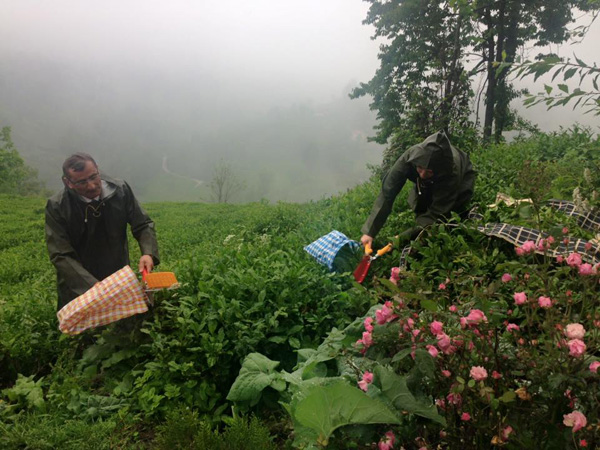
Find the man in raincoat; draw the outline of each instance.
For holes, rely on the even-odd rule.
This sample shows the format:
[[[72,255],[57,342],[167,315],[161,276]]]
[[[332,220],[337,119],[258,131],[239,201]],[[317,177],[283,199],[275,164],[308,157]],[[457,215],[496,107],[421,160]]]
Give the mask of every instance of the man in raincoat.
[[[131,226],[132,234],[138,242],[142,253],[138,266],[140,272],[145,268],[149,273],[159,262],[158,247],[153,222],[140,206],[126,182],[114,179],[100,173],[97,164],[89,154],[77,153],[66,159],[63,165],[63,177],[64,189],[48,200],[45,212],[45,229],[47,246],[50,258],[57,271],[58,310],[77,297],[83,294],[96,283],[129,264],[127,233],[127,223]]]
[[[383,179],[381,191],[375,202],[370,215],[361,229],[362,233],[361,244],[372,246],[373,239],[383,226],[391,211],[395,199],[407,180],[414,181],[415,185],[409,194],[408,204],[415,211],[417,226],[406,231],[400,235],[400,240],[414,239],[422,229],[449,216],[452,211],[465,213],[472,197],[476,174],[466,153],[452,146],[445,133],[441,131],[430,136],[421,143],[411,147],[401,155]]]

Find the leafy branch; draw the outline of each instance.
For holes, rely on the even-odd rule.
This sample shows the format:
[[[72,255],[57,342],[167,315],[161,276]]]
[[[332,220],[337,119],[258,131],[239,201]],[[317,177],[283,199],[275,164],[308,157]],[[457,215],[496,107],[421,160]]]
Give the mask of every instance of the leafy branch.
[[[573,101],[573,109],[579,107],[588,109],[583,113],[593,113],[600,116],[600,90],[598,86],[598,79],[600,75],[600,69],[595,65],[589,65],[574,55],[575,63],[569,59],[564,60],[556,55],[549,55],[535,62],[529,61],[514,64],[503,63],[498,66],[498,70],[502,70],[509,66],[511,71],[520,79],[531,76],[537,81],[541,76],[552,73],[551,82],[562,79],[562,83],[557,83],[555,87],[544,83],[544,91],[534,94],[526,93],[525,107],[530,107],[544,102],[549,110],[558,106],[564,106]],[[582,81],[591,79],[593,90],[587,90],[581,89]],[[570,88],[566,81],[579,78],[578,87]]]

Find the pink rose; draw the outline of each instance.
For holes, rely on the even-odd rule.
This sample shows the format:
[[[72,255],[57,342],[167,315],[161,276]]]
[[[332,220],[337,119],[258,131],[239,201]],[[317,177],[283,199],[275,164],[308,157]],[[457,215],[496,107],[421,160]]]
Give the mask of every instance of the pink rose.
[[[386,302],[380,309],[376,310],[375,314],[376,316],[376,320],[379,325],[382,325],[395,319],[397,316],[393,314],[393,306],[390,302]]]
[[[591,250],[592,246],[592,243],[590,242],[586,242],[585,246],[584,244],[584,249],[587,251]]]
[[[551,307],[552,306],[552,302],[551,298],[542,296],[541,295],[538,299],[538,302],[539,306],[545,309],[547,309]]]
[[[567,324],[565,331],[564,332],[566,336],[570,339],[583,339],[586,331],[582,325],[578,323]]]
[[[450,311],[452,312],[456,312],[458,309],[455,305],[451,305],[449,308]]]
[[[563,234],[567,234],[569,231],[570,230],[566,227],[563,227],[562,232]]]
[[[585,263],[580,265],[578,270],[579,274],[584,276],[588,276],[593,274],[593,269],[592,265],[588,263]]]
[[[591,363],[589,367],[589,370],[594,373],[598,373],[598,369],[600,366],[600,361],[595,361]]]
[[[468,412],[464,412],[463,414],[462,412],[461,419],[463,421],[469,421],[471,418],[470,414]]]
[[[445,290],[447,286],[446,285],[445,283],[440,283],[438,287],[439,290]]]
[[[501,438],[504,442],[508,441],[510,435],[513,431],[513,429],[511,426],[507,426],[502,430],[501,434]]]
[[[460,406],[462,403],[462,398],[460,394],[458,393],[449,393],[446,398],[448,401],[450,403],[456,406]]]
[[[497,380],[501,378],[502,378],[502,374],[494,370],[492,373],[492,377]]]
[[[484,313],[480,310],[476,309],[472,309],[466,318],[467,324],[471,325],[475,325],[480,323],[483,322],[487,322],[487,318]]]
[[[556,258],[556,259],[558,263],[562,263],[564,261],[564,257],[562,255],[558,255]]]
[[[384,437],[382,437],[378,444],[378,449],[381,450],[389,450],[393,448],[396,439],[394,433],[391,431],[389,431],[385,433]]]
[[[371,346],[373,342],[372,339],[372,333],[367,331],[362,333],[362,339],[357,340],[356,343],[357,346],[362,346],[361,353],[366,353],[367,349]]]
[[[507,283],[511,281],[512,280],[512,276],[508,273],[504,273],[501,278],[501,280],[503,283]]]
[[[578,411],[574,411],[569,414],[563,415],[563,421],[564,425],[568,426],[573,428],[572,432],[576,432],[583,428],[587,425],[587,420],[584,414]]]
[[[530,240],[528,241],[526,241],[521,247],[523,254],[527,254],[535,251],[536,247],[535,242]]]
[[[432,345],[427,345],[426,348],[430,355],[435,358],[437,357],[439,353],[437,349],[437,348]]]
[[[506,328],[508,332],[516,331],[520,331],[520,327],[518,325],[511,323],[509,323]]]
[[[516,246],[515,251],[518,256],[523,256],[525,253],[521,247],[517,247]]]
[[[515,304],[517,305],[521,305],[525,303],[526,303],[527,299],[525,292],[518,292],[513,295],[513,299],[515,300]]]
[[[545,239],[541,239],[538,244],[537,249],[540,251],[544,251],[546,247],[546,241]]]
[[[574,252],[576,253],[571,253],[567,258],[567,264],[572,267],[577,267],[581,265],[582,261],[581,257],[578,253]]]
[[[368,385],[372,383],[373,379],[373,373],[366,371],[363,374],[362,380],[358,382],[358,386],[364,391],[366,392],[368,389]]]
[[[374,317],[368,317],[366,318],[365,318],[364,322],[363,322],[365,330],[368,332],[373,332],[374,327],[373,326],[372,324],[374,319],[372,318]]]
[[[442,332],[436,336],[437,340],[437,344],[440,349],[444,352],[449,349],[452,345],[450,337],[446,334]]]
[[[567,342],[567,344],[569,348],[569,354],[574,357],[578,357],[582,356],[585,352],[586,350],[586,346],[584,342],[582,340],[578,339],[572,339]]]
[[[438,334],[442,333],[443,325],[443,323],[438,321],[432,321],[430,325],[430,330],[432,334],[437,336]]]
[[[442,370],[441,372],[443,376],[447,378],[451,376],[451,372],[448,370]],[[590,365],[590,370],[592,370],[592,368]],[[600,363],[597,364],[600,365]],[[593,362],[592,364],[594,364]],[[595,371],[594,369],[593,371]],[[596,368],[597,370],[597,367]]]
[[[400,272],[400,268],[398,267],[394,267],[392,268],[391,269],[391,278],[399,279]]]
[[[554,244],[555,240],[556,239],[552,236],[549,236],[547,239],[547,243],[550,245]]]
[[[483,367],[479,366],[473,366],[470,371],[470,376],[476,381],[481,381],[486,379],[488,375],[486,370]]]

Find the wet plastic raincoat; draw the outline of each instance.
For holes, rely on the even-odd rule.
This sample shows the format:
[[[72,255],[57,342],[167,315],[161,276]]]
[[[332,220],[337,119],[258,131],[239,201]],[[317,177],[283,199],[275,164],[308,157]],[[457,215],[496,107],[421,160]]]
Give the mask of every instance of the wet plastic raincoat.
[[[374,204],[370,215],[361,229],[363,234],[375,237],[383,226],[391,211],[395,199],[408,179],[415,183],[414,189],[409,193],[408,204],[415,211],[418,227],[423,228],[449,215],[450,211],[463,212],[472,198],[476,174],[467,154],[452,146],[445,133],[441,131],[430,136],[421,143],[411,147],[401,155],[383,179],[382,189]],[[430,180],[422,180],[416,170],[418,166],[432,170],[434,175]]]
[[[158,246],[153,222],[140,206],[127,183],[102,175],[103,192],[100,200],[87,203],[74,191],[66,187],[47,201],[45,213],[45,229],[48,252],[57,272],[58,304],[59,310],[70,301],[87,291],[97,282],[112,274],[129,263],[127,232],[127,224],[130,224],[132,233],[139,244],[142,254],[151,255],[156,266],[159,262]]]

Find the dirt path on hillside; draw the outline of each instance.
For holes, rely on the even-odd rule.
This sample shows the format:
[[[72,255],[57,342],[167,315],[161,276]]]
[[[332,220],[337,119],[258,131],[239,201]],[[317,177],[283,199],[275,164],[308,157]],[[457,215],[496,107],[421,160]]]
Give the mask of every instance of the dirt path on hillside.
[[[167,156],[163,156],[162,167],[163,171],[168,174],[179,177],[187,179],[195,183],[195,188],[197,188],[201,186],[204,182],[203,180],[199,180],[195,178],[175,173],[169,170],[167,162],[168,157]]]

